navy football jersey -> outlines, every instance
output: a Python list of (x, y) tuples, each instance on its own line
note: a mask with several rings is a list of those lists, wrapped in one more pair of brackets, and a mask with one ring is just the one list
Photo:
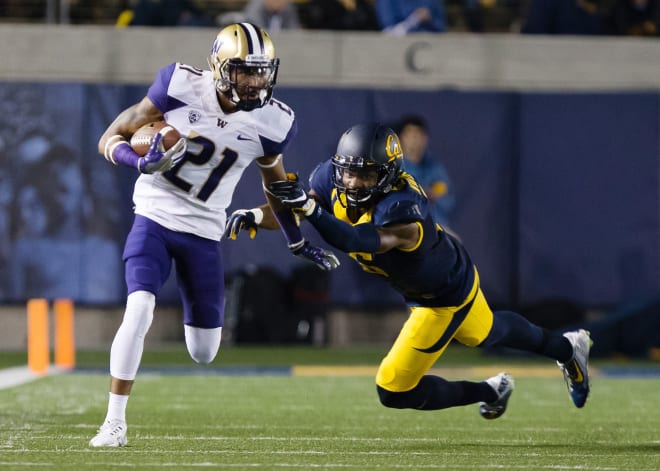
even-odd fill
[(332, 181), (333, 166), (331, 160), (319, 164), (310, 177), (310, 187), (316, 194), (321, 205), (338, 219), (353, 225), (371, 223), (378, 227), (396, 224), (413, 222), (419, 225), (420, 238), (416, 246), (407, 250), (393, 249), (381, 254), (373, 253), (349, 253), (365, 271), (385, 278), (412, 305), (435, 307), (442, 306), (458, 306), (464, 302), (474, 281), (475, 271), (469, 256), (461, 243), (434, 222), (426, 195), (411, 175), (403, 173), (392, 189), (354, 223), (348, 218), (346, 206), (340, 200)]

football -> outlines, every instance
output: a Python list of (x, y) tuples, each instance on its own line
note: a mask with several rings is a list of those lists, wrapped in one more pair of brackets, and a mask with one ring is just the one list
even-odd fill
[(164, 129), (163, 137), (161, 141), (166, 151), (173, 146), (181, 137), (180, 133), (176, 129), (169, 125), (164, 121), (157, 121), (146, 124), (136, 131), (131, 138), (130, 143), (133, 150), (140, 156), (144, 156), (147, 152), (153, 141), (154, 136), (160, 131)]

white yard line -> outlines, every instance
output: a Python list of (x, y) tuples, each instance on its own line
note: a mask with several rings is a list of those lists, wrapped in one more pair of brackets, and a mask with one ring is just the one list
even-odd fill
[[(47, 375), (42, 375), (31, 372), (27, 366), (18, 366), (20, 367), (15, 367), (0, 369), (0, 390), (5, 389), (30, 382), (46, 376)], [(50, 368), (48, 375), (50, 375), (59, 373), (58, 369)]]

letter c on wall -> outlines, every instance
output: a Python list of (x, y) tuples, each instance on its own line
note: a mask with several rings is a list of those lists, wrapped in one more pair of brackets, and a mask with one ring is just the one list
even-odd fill
[(427, 49), (431, 47), (431, 44), (427, 42), (415, 42), (410, 45), (407, 49), (405, 53), (405, 63), (407, 69), (414, 73), (426, 73), (430, 72), (430, 68), (422, 68), (418, 66), (417, 61), (418, 52), (424, 49)]

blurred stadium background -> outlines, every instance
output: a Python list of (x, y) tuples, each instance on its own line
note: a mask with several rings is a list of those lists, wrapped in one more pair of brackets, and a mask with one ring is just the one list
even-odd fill
[[(493, 306), (516, 309), (549, 329), (588, 324), (597, 340), (593, 354), (657, 358), (660, 345), (660, 171), (660, 43), (657, 39), (521, 36), (513, 31), (527, 2), (496, 1), (488, 34), (467, 34), (460, 15), (460, 2), (447, 2), (450, 33), (391, 37), (378, 32), (282, 31), (273, 35), (281, 66), (275, 94), (298, 113), (299, 134), (285, 158), (287, 168), (306, 176), (319, 161), (332, 155), (339, 133), (357, 121), (376, 120), (392, 123), (411, 111), (425, 115), (430, 123), (432, 152), (448, 166), (456, 193), (453, 229), (462, 237), (480, 269), (484, 290)], [(25, 302), (32, 298), (71, 298), (76, 304), (76, 343), (80, 349), (107, 350), (122, 313), (124, 294), (121, 249), (132, 219), (131, 196), (134, 171), (111, 167), (97, 154), (95, 142), (117, 112), (141, 98), (158, 68), (176, 60), (203, 67), (217, 28), (118, 28), (113, 25), (126, 2), (6, 0), (0, 4), (0, 349), (24, 352), (26, 341)], [(343, 256), (341, 268), (329, 275), (299, 264), (287, 251), (279, 233), (261, 232), (256, 239), (224, 243), (228, 293), (226, 343), (343, 346), (391, 341), (406, 314), (400, 298), (384, 284), (366, 278)], [(158, 300), (157, 317), (146, 341), (150, 345), (182, 341), (177, 289), (169, 282)], [(230, 209), (255, 206), (263, 201), (257, 170), (252, 167), (244, 176)], [(245, 1), (197, 2), (214, 15), (242, 7)]]

